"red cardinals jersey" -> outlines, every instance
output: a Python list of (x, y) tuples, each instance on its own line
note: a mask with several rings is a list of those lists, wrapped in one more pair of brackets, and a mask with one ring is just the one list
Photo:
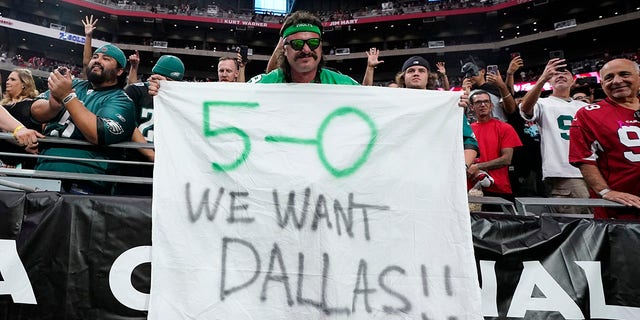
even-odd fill
[[(576, 166), (583, 164), (589, 164), (596, 165), (612, 190), (625, 192), (640, 196), (640, 121), (634, 118), (634, 111), (618, 105), (609, 99), (605, 99), (596, 105), (585, 106), (577, 112), (570, 131), (571, 136), (569, 158), (570, 163)], [(596, 208), (595, 218), (623, 218), (640, 219), (640, 210), (631, 208), (627, 209), (603, 208)], [(592, 190), (592, 197), (597, 197)]]

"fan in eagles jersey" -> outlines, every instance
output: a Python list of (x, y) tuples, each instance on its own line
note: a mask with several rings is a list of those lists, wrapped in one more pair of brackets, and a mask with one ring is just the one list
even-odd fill
[(289, 16), (283, 24), (280, 34), (283, 45), (283, 50), (276, 53), (275, 58), (279, 67), (269, 73), (256, 76), (249, 80), (250, 83), (314, 83), (331, 84), (360, 85), (357, 81), (348, 76), (323, 67), (324, 61), (322, 54), (322, 23), (319, 18), (306, 11), (296, 11)]
[[(45, 136), (61, 137), (84, 140), (96, 145), (106, 145), (130, 140), (135, 126), (134, 108), (133, 103), (122, 89), (124, 85), (126, 58), (122, 50), (111, 44), (107, 44), (95, 50), (86, 70), (87, 80), (72, 79), (69, 70), (60, 68), (50, 74), (48, 81), (49, 90), (40, 95), (31, 107), (32, 118), (42, 123), (47, 123), (44, 132)], [(86, 161), (75, 161), (47, 158), (39, 158), (35, 170), (42, 170), (94, 174), (108, 174), (117, 173), (120, 165), (113, 163)], [(104, 148), (71, 148), (48, 145), (42, 148), (39, 154), (47, 156), (70, 157), (88, 159), (111, 159), (117, 156)], [(103, 181), (63, 180), (63, 187), (67, 192), (82, 193), (107, 194), (111, 193), (111, 185)]]
[[(149, 93), (149, 82), (137, 82), (129, 85), (125, 87), (125, 91), (135, 104), (136, 116), (136, 123), (140, 132), (135, 132), (133, 141), (138, 142), (153, 142), (153, 98)], [(178, 81), (182, 80), (185, 72), (185, 68), (183, 63), (180, 58), (172, 55), (163, 55), (158, 60), (152, 69), (153, 77), (161, 80)], [(153, 160), (153, 154), (144, 154), (151, 160)], [(153, 151), (150, 148), (145, 150)]]
[[(153, 118), (154, 112), (153, 97), (149, 93), (149, 82), (138, 82), (130, 84), (125, 88), (125, 92), (134, 101), (135, 109), (136, 123), (137, 127), (132, 136), (132, 141), (140, 143), (154, 142), (154, 123)], [(183, 62), (178, 57), (171, 55), (163, 55), (158, 60), (152, 69), (152, 77), (159, 80), (178, 81), (183, 80), (185, 69)], [(152, 193), (152, 186), (147, 184), (135, 184), (117, 183), (113, 191), (119, 195), (135, 195), (150, 196)], [(133, 149), (125, 150), (125, 156), (127, 160), (134, 161), (142, 161), (147, 160), (153, 162), (155, 159), (155, 153), (153, 148), (138, 148), (137, 150)], [(134, 166), (129, 166), (123, 167), (122, 175), (141, 177), (153, 177), (153, 167), (140, 165)]]
[(637, 63), (626, 59), (615, 59), (606, 63), (600, 70), (601, 84), (607, 98), (594, 105), (588, 105), (577, 112), (570, 130), (571, 135), (569, 157), (570, 163), (579, 168), (590, 189), (592, 197), (598, 197), (624, 204), (628, 208), (613, 208), (609, 207), (595, 208), (594, 218), (640, 219), (640, 102), (638, 96), (640, 88), (640, 69)]

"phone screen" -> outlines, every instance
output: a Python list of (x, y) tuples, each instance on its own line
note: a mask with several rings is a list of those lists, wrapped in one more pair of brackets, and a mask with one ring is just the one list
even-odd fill
[(561, 50), (557, 50), (553, 51), (550, 51), (549, 54), (549, 58), (552, 59), (556, 58), (560, 59), (564, 59), (564, 52)]
[(244, 45), (241, 45), (240, 48), (240, 52), (243, 62), (247, 62), (248, 58), (248, 46)]

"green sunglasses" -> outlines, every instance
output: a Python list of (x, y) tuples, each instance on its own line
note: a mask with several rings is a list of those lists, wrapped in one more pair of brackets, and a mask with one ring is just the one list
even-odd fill
[(292, 40), (285, 42), (285, 45), (290, 45), (292, 49), (298, 51), (302, 50), (306, 42), (310, 50), (314, 50), (319, 47), (321, 40), (320, 38), (311, 38), (306, 40), (298, 39)]

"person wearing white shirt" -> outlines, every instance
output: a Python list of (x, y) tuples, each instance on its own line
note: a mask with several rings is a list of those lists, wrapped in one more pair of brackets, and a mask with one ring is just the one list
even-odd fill
[[(542, 74), (533, 87), (524, 97), (519, 107), (521, 116), (528, 121), (533, 121), (538, 124), (540, 131), (543, 180), (549, 188), (549, 196), (553, 197), (576, 198), (589, 198), (589, 191), (580, 171), (569, 163), (568, 159), (569, 147), (569, 132), (572, 121), (577, 111), (587, 104), (581, 101), (572, 99), (570, 95), (571, 87), (575, 80), (564, 59), (555, 58), (549, 60)], [(589, 209), (585, 207), (558, 206), (551, 209), (559, 213), (590, 213)], [(539, 98), (543, 88), (547, 81), (552, 87), (552, 94), (545, 98)]]

